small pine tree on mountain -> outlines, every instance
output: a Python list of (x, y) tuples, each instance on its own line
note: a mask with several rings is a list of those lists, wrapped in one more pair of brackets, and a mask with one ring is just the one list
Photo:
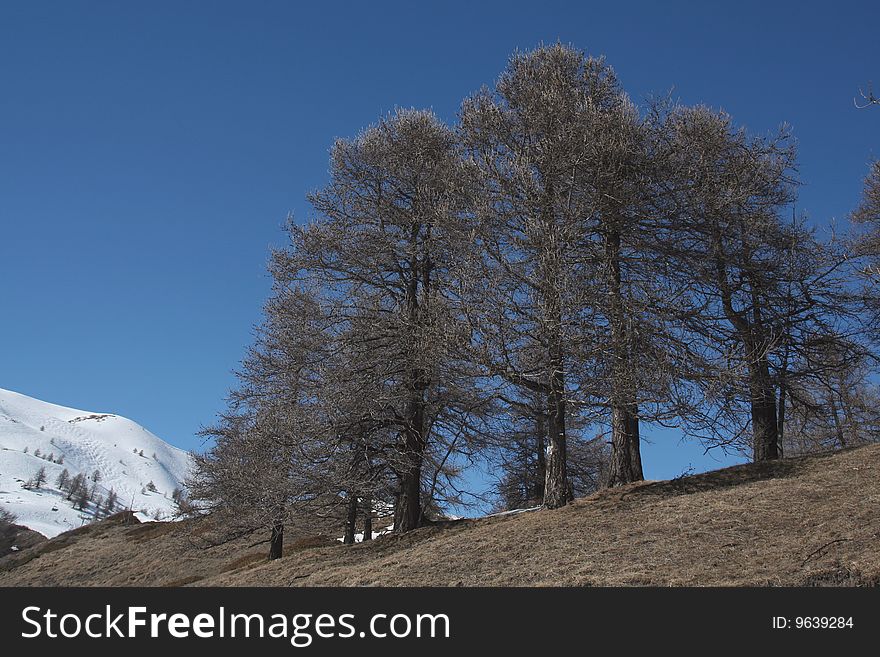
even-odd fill
[(25, 446), (23, 450), (23, 453), (27, 454), (29, 451), (29, 446)]
[(47, 458), (47, 460), (54, 463), (54, 452), (50, 452), (50, 453)]
[(63, 454), (58, 458), (57, 463), (58, 464), (63, 464), (64, 462), (64, 456)]
[(100, 470), (96, 469), (93, 473), (91, 478), (93, 482), (98, 483), (101, 481), (102, 477)]
[(47, 480), (47, 475), (44, 467), (41, 466), (34, 476), (30, 482), (32, 488), (39, 490), (43, 484), (45, 484)]
[(105, 515), (110, 515), (114, 513), (116, 509), (118, 502), (118, 496), (114, 489), (111, 488), (104, 503), (104, 511)]
[(69, 501), (75, 499), (85, 487), (85, 481), (82, 474), (78, 473), (69, 481), (67, 489), (67, 495), (66, 499)]
[(139, 453), (139, 456), (144, 457), (144, 453), (142, 448)]
[(41, 455), (41, 451), (38, 447), (34, 452), (34, 456), (39, 458)]
[(84, 511), (91, 499), (90, 492), (88, 488), (82, 484), (76, 497), (75, 508)]
[(58, 476), (56, 480), (56, 488), (63, 491), (66, 489), (70, 481), (70, 476), (69, 471), (65, 468)]
[(150, 491), (151, 492), (157, 492), (157, 488), (152, 480), (151, 479), (146, 486), (146, 490)]

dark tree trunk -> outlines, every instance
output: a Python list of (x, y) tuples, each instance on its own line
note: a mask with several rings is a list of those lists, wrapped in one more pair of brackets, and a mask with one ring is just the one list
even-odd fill
[(717, 282), (725, 315), (740, 337), (748, 363), (750, 406), (753, 435), (753, 462), (780, 459), (780, 419), (777, 413), (777, 401), (766, 352), (769, 344), (763, 322), (762, 301), (756, 287), (750, 282), (751, 310), (737, 311), (734, 307), (732, 290), (728, 279), (726, 258), (720, 233), (715, 235), (713, 247)]
[(405, 450), (404, 455), (406, 460), (404, 469), (400, 476), (400, 485), (395, 512), (395, 533), (403, 533), (413, 530), (421, 526), (422, 522), (421, 484), (422, 464), (426, 442), (424, 437), (425, 425), (424, 402), (420, 399), (411, 401), (410, 408), (411, 425), (405, 433)]
[(749, 370), (751, 405), (751, 414), (753, 430), (753, 460), (756, 462), (779, 459), (778, 422), (775, 392), (773, 388), (769, 370), (769, 365), (765, 357), (760, 357), (750, 364)]
[(637, 412), (632, 411), (633, 407), (625, 408), (612, 408), (612, 450), (608, 485), (613, 487), (644, 480), (640, 449), (640, 424)]
[(284, 526), (282, 520), (276, 520), (273, 524), (271, 530), (269, 556), (269, 560), (281, 559), (283, 550), (283, 540)]
[(782, 448), (784, 444), (785, 433), (786, 409), (786, 404), (787, 390), (783, 381), (780, 386), (778, 401), (777, 420), (777, 433), (780, 452), (782, 452)]
[[(422, 464), (427, 443), (427, 426), (425, 393), (428, 388), (428, 377), (424, 369), (414, 364), (409, 371), (409, 391), (410, 396), (406, 411), (408, 425), (404, 432), (403, 471), (399, 473), (399, 488), (395, 513), (394, 532), (403, 533), (419, 528), (423, 521), (421, 494)], [(431, 264), (426, 255), (421, 262), (415, 256), (409, 263), (410, 277), (407, 283), (406, 303), (409, 321), (413, 327), (420, 324), (419, 286), (426, 304), (429, 297)], [(417, 243), (419, 226), (413, 226), (411, 239), (413, 246)]]
[(358, 508), (357, 497), (350, 493), (347, 495), (346, 516), (343, 541), (344, 544), (355, 544), (356, 525)]
[(398, 505), (395, 511), (395, 526), (394, 531), (399, 534), (414, 530), (421, 526), (422, 520), (421, 495), (421, 453), (412, 452), (408, 456), (410, 464), (400, 477), (400, 488), (398, 498)]
[(407, 413), (409, 425), (404, 433), (404, 456), (405, 462), (403, 471), (400, 475), (400, 485), (395, 512), (395, 533), (404, 533), (420, 527), (422, 523), (421, 480), (423, 458), (427, 442), (425, 437), (426, 425), (424, 391), (427, 387), (424, 372), (415, 368), (411, 373), (413, 395), (408, 405)]
[(543, 199), (540, 218), (542, 241), (537, 277), (541, 284), (540, 292), (544, 306), (547, 334), (548, 350), (546, 398), (547, 424), (547, 438), (545, 462), (545, 478), (543, 503), (546, 508), (560, 508), (572, 500), (567, 471), (565, 364), (565, 355), (563, 339), (563, 314), (561, 269), (564, 260), (563, 241), (560, 237), (554, 208), (555, 194), (552, 176), (547, 182)]
[(546, 452), (546, 472), (543, 505), (548, 508), (560, 508), (571, 501), (571, 488), (568, 483), (565, 420), (566, 407), (564, 383), (563, 360), (561, 356), (561, 349), (557, 349), (551, 358), (552, 369), (550, 391), (548, 397), (549, 416), (548, 421), (548, 436)]
[(628, 433), (630, 440), (630, 454), (631, 476), (631, 481), (642, 481), (644, 477), (640, 449), (640, 422), (638, 414), (637, 406), (634, 405), (629, 417), (630, 427)]
[(829, 397), (831, 413), (835, 429), (836, 438), (840, 448), (846, 448), (846, 441), (842, 424), (840, 418), (839, 410), (834, 398), (833, 389), (830, 393)]
[(609, 291), (609, 321), (611, 329), (612, 373), (610, 406), (612, 414), (611, 422), (612, 450), (608, 486), (620, 486), (644, 479), (641, 461), (638, 410), (634, 400), (635, 394), (629, 355), (629, 338), (623, 297), (620, 252), (621, 241), (619, 232), (612, 230), (605, 236), (605, 245)]
[(363, 541), (369, 541), (373, 539), (372, 518), (372, 503), (370, 498), (365, 498), (363, 505), (364, 523), (364, 530)]

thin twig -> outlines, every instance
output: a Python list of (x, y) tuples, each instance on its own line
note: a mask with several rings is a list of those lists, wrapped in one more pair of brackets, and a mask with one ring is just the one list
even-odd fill
[(825, 544), (821, 546), (808, 555), (802, 562), (802, 566), (806, 564), (812, 557), (821, 552), (832, 545), (839, 543), (846, 542), (853, 539), (847, 538), (842, 538), (840, 539), (836, 539)]

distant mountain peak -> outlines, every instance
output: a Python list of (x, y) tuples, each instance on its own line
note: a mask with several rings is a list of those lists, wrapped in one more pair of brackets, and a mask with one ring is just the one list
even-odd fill
[[(115, 510), (131, 509), (143, 519), (170, 519), (175, 511), (174, 490), (182, 486), (193, 463), (188, 453), (167, 443), (137, 423), (116, 414), (72, 409), (36, 399), (16, 392), (0, 389), (0, 507), (16, 515), (17, 523), (50, 537), (82, 525), (106, 514), (108, 498), (116, 498)], [(83, 481), (75, 492), (70, 492), (70, 482), (80, 474)]]

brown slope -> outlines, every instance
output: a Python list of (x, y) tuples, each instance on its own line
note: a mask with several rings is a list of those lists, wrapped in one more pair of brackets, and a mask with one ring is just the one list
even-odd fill
[(45, 536), (24, 526), (0, 522), (0, 558), (9, 555), (13, 555), (17, 552), (36, 545), (47, 540)]
[[(601, 492), (562, 509), (473, 521), (462, 521), (356, 546), (309, 547), (289, 551), (283, 560), (268, 563), (261, 557), (265, 546), (253, 547), (242, 541), (211, 550), (197, 548), (188, 541), (184, 525), (148, 524), (154, 536), (136, 533), (137, 528), (110, 527), (99, 536), (85, 535), (75, 542), (4, 572), (0, 560), (0, 585), (110, 584), (307, 585), (740, 585), (875, 584), (880, 583), (880, 445), (823, 455), (735, 467), (672, 481), (648, 482)], [(94, 565), (110, 552), (121, 560), (114, 570)]]

